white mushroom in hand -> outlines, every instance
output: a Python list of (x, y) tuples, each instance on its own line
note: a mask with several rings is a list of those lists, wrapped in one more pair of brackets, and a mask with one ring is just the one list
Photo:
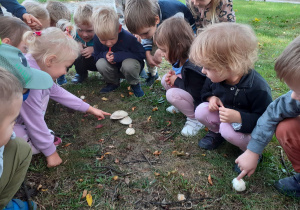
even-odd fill
[(239, 192), (246, 190), (246, 186), (244, 181), (242, 180), (244, 179), (237, 180), (237, 178), (234, 178), (232, 182), (233, 186), (234, 189)]

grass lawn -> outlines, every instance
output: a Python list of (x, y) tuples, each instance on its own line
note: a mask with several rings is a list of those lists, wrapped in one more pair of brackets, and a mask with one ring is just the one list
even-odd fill
[[(27, 176), (27, 180), (34, 194), (33, 200), (37, 202), (41, 209), (89, 209), (86, 199), (81, 197), (85, 190), (90, 193), (93, 199), (91, 209), (243, 209), (299, 209), (299, 200), (283, 196), (276, 191), (272, 184), (277, 180), (287, 176), (294, 171), (285, 155), (281, 156), (281, 150), (275, 137), (264, 152), (264, 160), (258, 167), (254, 175), (250, 178), (246, 177), (247, 190), (239, 194), (232, 189), (231, 180), (237, 176), (233, 170), (235, 160), (239, 154), (239, 149), (232, 145), (225, 143), (213, 152), (199, 149), (197, 145), (199, 139), (207, 132), (203, 130), (197, 137), (191, 138), (182, 137), (180, 132), (185, 122), (185, 117), (181, 114), (169, 114), (165, 110), (169, 105), (165, 98), (165, 92), (159, 82), (151, 88), (144, 87), (145, 95), (142, 99), (131, 96), (127, 88), (129, 85), (123, 82), (118, 90), (106, 95), (99, 95), (99, 91), (105, 83), (99, 77), (98, 73), (90, 73), (88, 80), (82, 84), (78, 85), (68, 84), (65, 88), (79, 97), (84, 95), (87, 102), (111, 113), (117, 110), (126, 110), (132, 119), (136, 134), (128, 137), (125, 133), (127, 127), (109, 119), (98, 121), (92, 116), (86, 116), (81, 113), (72, 111), (51, 100), (45, 118), (49, 127), (63, 138), (63, 146), (58, 146), (58, 151), (63, 160), (62, 165), (52, 169), (47, 169), (44, 155), (34, 156)], [(234, 8), (237, 18), (237, 22), (249, 24), (254, 28), (259, 40), (259, 59), (256, 65), (256, 70), (267, 80), (271, 87), (274, 99), (288, 91), (287, 87), (277, 79), (273, 69), (274, 61), (283, 50), (300, 32), (300, 5), (277, 3), (234, 0)], [(170, 69), (170, 65), (163, 63), (159, 72), (161, 76)], [(184, 194), (188, 199), (184, 202), (178, 202), (177, 197), (179, 193)], [(68, 80), (74, 75), (74, 69), (68, 73)], [(97, 124), (102, 124), (103, 128), (95, 129)], [(281, 159), (285, 160), (287, 168), (283, 166)], [(212, 180), (212, 186), (208, 181), (209, 174)], [(154, 155), (155, 151), (159, 151), (161, 155)]]

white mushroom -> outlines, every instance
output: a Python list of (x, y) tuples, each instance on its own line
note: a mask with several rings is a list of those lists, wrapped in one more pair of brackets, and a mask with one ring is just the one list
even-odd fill
[(239, 192), (246, 190), (246, 186), (244, 181), (242, 180), (244, 179), (237, 180), (237, 178), (234, 178), (232, 182), (233, 186), (234, 189)]
[(79, 97), (81, 98), (80, 99), (84, 100), (85, 98), (85, 96), (83, 95)]
[(120, 121), (121, 124), (126, 125), (130, 125), (132, 123), (132, 119), (128, 116), (127, 116), (121, 120)]
[(131, 135), (135, 134), (135, 129), (133, 128), (127, 128), (126, 133), (127, 135)]
[(181, 201), (186, 200), (185, 195), (183, 194), (178, 194), (177, 199), (178, 197), (178, 201)]
[(122, 119), (127, 116), (128, 116), (128, 113), (122, 110), (117, 110), (119, 111), (115, 111), (110, 117), (110, 119)]

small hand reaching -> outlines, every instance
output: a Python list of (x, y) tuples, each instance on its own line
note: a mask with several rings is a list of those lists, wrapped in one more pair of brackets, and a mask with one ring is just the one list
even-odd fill
[(103, 111), (99, 109), (95, 108), (91, 106), (90, 106), (87, 111), (87, 113), (89, 113), (94, 115), (99, 119), (97, 120), (105, 119), (105, 115), (109, 116), (112, 114)]
[(238, 180), (242, 179), (245, 175), (248, 175), (249, 178), (255, 171), (258, 163), (259, 155), (260, 154), (255, 153), (250, 150), (247, 149), (246, 151), (235, 160), (235, 163), (238, 164), (239, 167), (242, 172), (241, 172), (237, 178)]

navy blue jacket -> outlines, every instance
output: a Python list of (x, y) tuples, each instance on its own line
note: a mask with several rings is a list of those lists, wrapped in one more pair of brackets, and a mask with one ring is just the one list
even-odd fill
[[(159, 16), (160, 18), (160, 22), (158, 25), (162, 23), (165, 20), (177, 14), (178, 13), (183, 13), (183, 15), (186, 21), (189, 22), (189, 23), (195, 33), (197, 29), (196, 28), (195, 21), (192, 14), (186, 5), (181, 2), (177, 0), (159, 0), (158, 3), (160, 7), (160, 12)], [(150, 51), (152, 50), (153, 40), (151, 39), (142, 39), (142, 44), (146, 51)]]
[(174, 87), (175, 86), (188, 92), (192, 96), (194, 100), (194, 104), (195, 108), (202, 102), (201, 93), (204, 84), (206, 79), (206, 77), (202, 72), (202, 67), (197, 66), (189, 61), (187, 61), (182, 67), (181, 74), (182, 78), (177, 77), (177, 78), (174, 83)]
[[(0, 4), (5, 8), (6, 8), (7, 11), (11, 13), (15, 16), (23, 20), (22, 18), (23, 14), (27, 13), (26, 8), (25, 10), (24, 6), (20, 5), (17, 1), (18, 0), (0, 0)], [(0, 11), (0, 15), (2, 12), (2, 11)], [(0, 9), (1, 10), (1, 7)]]
[(206, 102), (208, 97), (213, 96), (219, 97), (225, 107), (226, 108), (233, 109), (240, 112), (241, 117), (242, 121), (242, 127), (237, 131), (244, 133), (251, 133), (255, 126), (259, 117), (262, 115), (268, 106), (272, 102), (271, 91), (269, 86), (262, 76), (254, 70), (251, 70), (248, 74), (244, 75), (240, 80), (238, 84), (234, 85), (233, 86), (225, 83), (225, 81), (218, 83), (213, 83), (208, 77), (203, 87), (202, 94), (202, 100)]
[[(127, 31), (122, 29), (118, 36), (118, 40), (117, 42), (111, 49), (114, 55), (114, 62), (116, 62), (117, 67), (121, 69), (122, 62), (126, 59), (130, 58), (135, 59), (139, 61), (141, 65), (141, 70), (143, 69), (144, 65), (144, 59), (146, 58), (145, 51), (143, 47), (132, 34)], [(98, 37), (95, 34), (94, 39), (94, 51), (93, 55), (95, 59), (96, 63), (100, 58), (102, 58), (106, 59), (106, 55), (109, 50), (109, 48), (101, 43)]]

